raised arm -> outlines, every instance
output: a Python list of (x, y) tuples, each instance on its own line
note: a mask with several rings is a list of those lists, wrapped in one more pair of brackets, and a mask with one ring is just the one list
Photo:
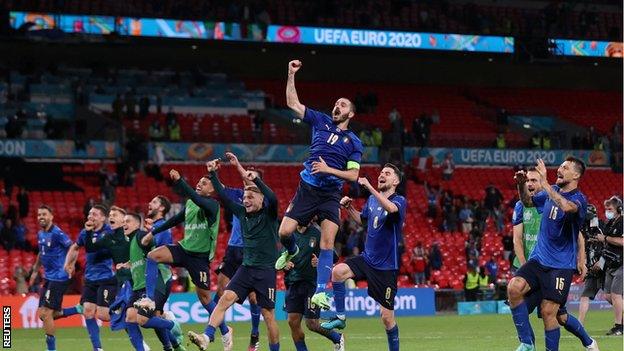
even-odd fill
[(542, 187), (546, 192), (552, 201), (562, 210), (567, 213), (574, 213), (578, 212), (578, 206), (575, 202), (567, 200), (560, 194), (554, 190), (547, 180), (547, 172), (546, 167), (542, 159), (538, 159), (537, 162), (536, 171), (538, 172), (539, 176), (540, 183)]
[(380, 193), (371, 185), (367, 178), (363, 177), (358, 178), (358, 183), (366, 188), (379, 202), (384, 209), (389, 213), (395, 213), (399, 211), (398, 206)]
[(293, 60), (288, 63), (288, 75), (286, 89), (286, 98), (288, 107), (293, 110), (298, 118), (303, 118), (305, 111), (305, 106), (300, 103), (295, 86), (295, 75), (297, 71), (301, 68), (302, 62), (298, 60)]
[(523, 170), (516, 172), (514, 178), (516, 181), (519, 198), (522, 203), (525, 207), (534, 207), (531, 196), (528, 189), (526, 185), (526, 172)]
[(152, 245), (154, 235), (176, 226), (184, 222), (185, 220), (185, 208), (182, 208), (179, 212), (167, 220), (160, 226), (153, 229), (143, 236), (140, 240), (141, 246), (148, 247)]
[(240, 217), (245, 215), (245, 207), (229, 198), (226, 193), (224, 188), (219, 179), (215, 170), (211, 170), (209, 174), (210, 180), (215, 190), (219, 196), (224, 207), (230, 211), (235, 215)]
[(340, 203), (342, 207), (346, 209), (349, 216), (351, 218), (359, 225), (363, 225), (362, 224), (361, 212), (355, 209), (352, 204), (352, 199), (346, 196), (341, 199)]
[(170, 172), (170, 176), (174, 183), (174, 187), (184, 196), (188, 198), (195, 204), (203, 210), (211, 222), (217, 221), (217, 215), (219, 208), (219, 204), (214, 200), (200, 195), (185, 182), (181, 177), (178, 171), (173, 168)]
[(225, 155), (233, 166), (235, 166), (239, 174), (244, 181), (247, 175), (247, 170), (242, 166), (237, 157), (234, 153), (230, 152), (226, 152)]
[(253, 172), (248, 172), (247, 179), (253, 181), (263, 194), (268, 203), (268, 208), (270, 212), (273, 216), (277, 217), (278, 205), (278, 200), (275, 194), (260, 178), (256, 177)]

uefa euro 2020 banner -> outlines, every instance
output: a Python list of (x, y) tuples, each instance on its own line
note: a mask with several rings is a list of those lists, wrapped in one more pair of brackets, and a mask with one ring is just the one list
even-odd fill
[(111, 159), (121, 156), (121, 151), (118, 142), (93, 141), (89, 142), (82, 147), (77, 147), (76, 143), (72, 140), (36, 140), (14, 139), (5, 139), (0, 141), (0, 157), (37, 158), (76, 159)]
[[(410, 288), (408, 289), (399, 289), (395, 301), (395, 313), (399, 316), (422, 316), (435, 314), (435, 307), (434, 288)], [(12, 328), (18, 329), (27, 328), (42, 328), (42, 323), (37, 316), (38, 296), (32, 294), (24, 296), (4, 296), (2, 305), (11, 307), (11, 318)], [(181, 323), (197, 323), (206, 324), (209, 319), (209, 315), (199, 301), (195, 293), (175, 293), (170, 295), (169, 300), (165, 306), (165, 310), (171, 311)], [(346, 311), (349, 317), (370, 317), (379, 315), (379, 304), (367, 295), (366, 289), (348, 290), (345, 300)], [(243, 305), (236, 304), (226, 312), (226, 322), (244, 322), (252, 320), (247, 300)], [(69, 317), (55, 321), (57, 327), (75, 327), (84, 326), (84, 319), (79, 315)], [(281, 320), (287, 320), (287, 314), (283, 309), (286, 291), (278, 291), (276, 295), (276, 319)], [(63, 301), (63, 307), (72, 306), (78, 303), (80, 299), (80, 295), (65, 295)]]

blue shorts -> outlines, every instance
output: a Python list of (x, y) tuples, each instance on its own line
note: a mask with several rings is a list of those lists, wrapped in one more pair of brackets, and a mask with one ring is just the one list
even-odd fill
[(318, 224), (325, 220), (329, 220), (340, 226), (340, 201), (341, 191), (327, 190), (309, 185), (301, 179), (296, 193), (284, 215), (297, 221), (299, 225), (306, 226), (310, 223), (314, 216), (318, 216)]
[(82, 304), (86, 302), (93, 303), (101, 307), (108, 307), (112, 304), (116, 297), (117, 289), (118, 284), (116, 278), (109, 279), (98, 281), (93, 281), (85, 280), (80, 302)]
[(70, 280), (62, 281), (54, 281), (46, 280), (44, 284), (39, 293), (40, 297), (39, 302), (39, 307), (46, 307), (56, 311), (60, 311), (62, 307), (62, 303), (63, 297), (65, 293), (71, 282)]
[(379, 270), (372, 267), (365, 261), (362, 255), (347, 259), (345, 262), (354, 274), (353, 278), (355, 281), (366, 280), (368, 284), (368, 295), (376, 301), (382, 306), (390, 310), (394, 310), (394, 301), (397, 291), (397, 281), (398, 271), (394, 270)]
[(231, 279), (242, 264), (243, 258), (243, 247), (228, 246), (225, 253), (224, 259), (218, 267), (215, 272), (218, 274), (222, 274)]
[(316, 290), (316, 285), (313, 283), (305, 281), (297, 281), (288, 287), (287, 294), (285, 300), (285, 312), (290, 313), (302, 314), (307, 319), (320, 319), (320, 308), (311, 303), (311, 298), (314, 294)]
[(172, 266), (179, 267), (183, 267), (187, 270), (192, 281), (196, 287), (206, 290), (210, 290), (210, 258), (206, 255), (193, 253), (183, 249), (181, 246), (176, 244), (177, 245), (166, 245), (170, 252), (173, 259)]
[(257, 302), (260, 307), (267, 309), (274, 309), (275, 305), (276, 287), (276, 271), (272, 268), (264, 268), (250, 267), (241, 265), (233, 277), (228, 284), (226, 289), (235, 292), (238, 298), (237, 302), (242, 304), (252, 291), (256, 293)]
[(575, 269), (561, 269), (546, 267), (542, 265), (535, 259), (531, 259), (518, 269), (516, 276), (521, 277), (526, 280), (531, 289), (530, 293), (536, 293), (541, 297), (540, 301), (544, 299), (552, 301), (562, 306), (566, 304), (570, 287)]

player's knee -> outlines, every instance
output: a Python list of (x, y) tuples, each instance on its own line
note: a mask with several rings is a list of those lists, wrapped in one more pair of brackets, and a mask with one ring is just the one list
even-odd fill
[(386, 328), (388, 330), (395, 326), (395, 320), (393, 311), (389, 310), (382, 309), (381, 314), (381, 318), (382, 322)]
[(40, 309), (39, 307), (39, 319), (42, 321), (44, 321), (52, 317), (51, 311), (50, 309), (45, 307), (41, 307)]
[(268, 321), (273, 321), (275, 320), (274, 311), (273, 309), (271, 310), (264, 308), (262, 308), (261, 311), (262, 317), (263, 317), (265, 321), (270, 322)]
[(507, 291), (510, 299), (522, 298), (526, 284), (524, 281), (516, 278), (513, 278), (510, 282)]
[(201, 289), (197, 288), (196, 291), (199, 299), (202, 304), (205, 305), (209, 304), (211, 301), (212, 300), (210, 291), (209, 290)]
[(337, 282), (346, 280), (346, 276), (348, 275), (349, 270), (349, 266), (343, 263), (341, 263), (337, 265), (332, 269), (332, 281), (337, 281)]
[(556, 317), (557, 321), (560, 326), (565, 326), (567, 322), (567, 314), (563, 314), (561, 315), (557, 315)]
[(612, 301), (611, 294), (605, 294), (604, 296), (606, 301), (611, 304), (612, 304)]
[(306, 317), (305, 321), (305, 324), (307, 329), (314, 332), (318, 332), (320, 329), (320, 325), (317, 319), (307, 319)]
[(136, 322), (141, 326), (145, 325), (147, 323), (148, 319), (148, 318), (137, 313), (136, 316)]
[(156, 250), (152, 250), (148, 253), (147, 258), (151, 259), (158, 262), (158, 258), (159, 254), (157, 248)]
[(104, 321), (108, 321), (110, 318), (108, 311), (99, 309), (96, 311), (96, 315), (97, 319)]
[(288, 320), (288, 324), (291, 330), (294, 330), (300, 327), (300, 320), (297, 318), (293, 317), (289, 317)]
[(248, 297), (248, 299), (251, 305), (252, 304), (257, 304), (257, 299), (256, 294), (252, 292)]
[(136, 323), (137, 321), (137, 311), (136, 309), (131, 307), (126, 310), (126, 317), (125, 321), (129, 323)]

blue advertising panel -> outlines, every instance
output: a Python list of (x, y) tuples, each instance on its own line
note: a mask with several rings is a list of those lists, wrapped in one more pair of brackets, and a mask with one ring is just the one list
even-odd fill
[[(242, 162), (303, 162), (308, 158), (309, 145), (281, 145), (259, 144), (221, 144), (199, 143), (164, 143), (150, 143), (148, 149), (150, 159), (159, 159), (163, 161), (204, 161), (224, 156), (225, 152), (231, 151), (236, 154)], [(362, 159), (364, 163), (374, 163), (378, 162), (378, 151), (376, 147), (365, 147), (364, 153)]]
[(569, 56), (605, 57), (623, 58), (623, 42), (617, 42), (597, 41), (581, 40), (557, 39), (551, 39), (551, 43), (556, 44), (556, 50), (552, 53), (557, 54), (561, 54)]
[[(435, 294), (433, 288), (403, 288), (398, 290), (395, 300), (395, 315), (400, 316), (416, 316), (435, 315)], [(195, 293), (173, 293), (170, 297), (164, 308), (174, 314), (180, 323), (199, 323), (206, 324), (209, 319), (209, 315), (199, 301)], [(345, 301), (346, 313), (350, 318), (378, 316), (380, 308), (378, 303), (368, 296), (366, 289), (352, 289), (347, 291)], [(241, 304), (235, 304), (226, 313), (225, 318), (226, 322), (243, 322), (250, 321), (251, 317), (248, 300)], [(276, 320), (287, 320), (287, 313), (283, 310), (286, 291), (277, 291), (275, 305)], [(332, 301), (332, 310), (322, 312), (322, 317), (335, 312), (335, 307)]]
[(420, 49), (462, 51), (512, 53), (514, 49), (514, 38), (508, 37), (430, 33), (387, 31), (360, 29), (350, 29), (292, 26), (271, 25), (268, 29), (267, 42), (325, 45), (356, 46), (387, 48)]
[(5, 139), (0, 141), (0, 157), (40, 158), (80, 159), (94, 159), (115, 158), (121, 155), (119, 144), (115, 142), (92, 141), (87, 144), (84, 149), (77, 149), (74, 140), (39, 140)]
[(451, 153), (454, 161), (456, 165), (497, 165), (510, 166), (535, 164), (538, 158), (543, 159), (546, 164), (550, 166), (559, 165), (569, 156), (574, 156), (580, 158), (589, 166), (609, 166), (609, 153), (601, 150), (541, 150), (519, 149), (479, 149), (457, 148), (428, 148), (423, 150), (413, 147), (406, 147), (404, 150), (404, 156), (405, 160), (411, 160), (418, 155), (426, 157), (431, 156), (435, 164), (443, 161), (446, 154)]

